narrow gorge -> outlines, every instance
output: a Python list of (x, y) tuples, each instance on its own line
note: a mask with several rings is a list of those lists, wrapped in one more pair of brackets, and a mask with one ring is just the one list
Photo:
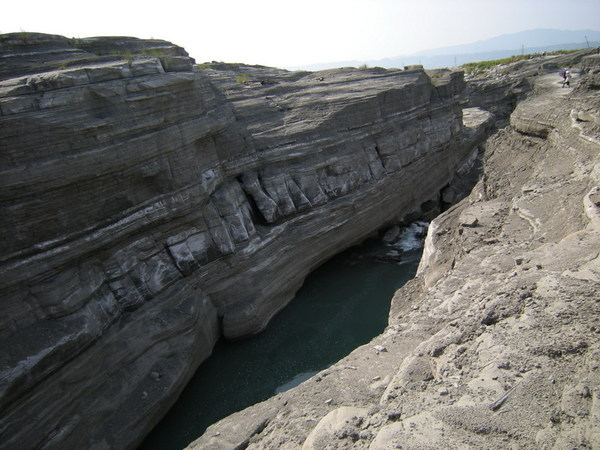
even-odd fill
[(167, 410), (201, 361), (207, 357), (220, 334), (230, 340), (258, 333), (291, 298), (310, 271), (335, 254), (382, 228), (434, 201), (484, 137), (483, 124), (462, 125), (462, 74), (440, 70), (433, 79), (420, 69), (401, 71), (343, 69), (317, 74), (245, 67), (249, 81), (239, 82), (229, 66), (200, 70), (181, 48), (165, 42), (124, 38), (68, 39), (54, 35), (3, 36), (1, 109), (2, 199), (2, 441), (18, 446), (133, 447)]
[[(299, 289), (307, 275), (329, 258), (386, 227), (418, 218), (432, 218), (461, 197), (462, 180), (494, 126), (510, 120), (510, 125), (486, 143), (484, 176), (470, 196), (434, 221), (418, 277), (395, 296), (386, 333), (349, 356), (360, 362), (340, 362), (298, 387), (215, 424), (193, 445), (198, 448), (325, 448), (370, 448), (389, 448), (390, 443), (443, 446), (445, 439), (430, 431), (458, 427), (456, 445), (526, 438), (495, 423), (494, 436), (477, 431), (477, 418), (439, 410), (439, 403), (426, 404), (431, 390), (470, 409), (502, 389), (525, 389), (526, 383), (501, 385), (496, 371), (484, 372), (499, 384), (456, 397), (445, 384), (455, 373), (447, 367), (454, 359), (475, 370), (483, 360), (476, 360), (469, 343), (508, 323), (518, 335), (535, 326), (518, 324), (515, 314), (534, 316), (525, 307), (548, 300), (558, 288), (587, 293), (585, 306), (591, 312), (598, 280), (597, 233), (598, 136), (597, 57), (568, 57), (591, 75), (573, 94), (541, 95), (556, 88), (529, 82), (554, 66), (523, 67), (521, 75), (466, 83), (462, 72), (408, 67), (403, 70), (345, 68), (313, 73), (217, 63), (197, 65), (182, 48), (164, 41), (117, 37), (76, 39), (33, 33), (0, 35), (0, 129), (2, 244), (0, 267), (0, 441), (8, 448), (135, 448), (171, 406), (219, 338), (238, 339), (260, 333)], [(555, 346), (536, 343), (536, 360), (505, 356), (512, 372), (546, 371), (546, 362), (567, 355), (590, 360), (586, 380), (572, 386), (556, 375), (553, 386), (586, 398), (591, 408), (573, 418), (573, 429), (599, 415), (598, 366), (592, 367), (599, 337), (575, 337), (570, 348), (557, 333)], [(557, 149), (570, 171), (558, 163), (544, 171), (544, 155)], [(568, 268), (549, 261), (559, 249), (575, 256)], [(554, 442), (563, 435), (550, 428), (539, 442)], [(529, 91), (540, 95), (518, 104)], [(492, 333), (487, 348), (500, 345)]]

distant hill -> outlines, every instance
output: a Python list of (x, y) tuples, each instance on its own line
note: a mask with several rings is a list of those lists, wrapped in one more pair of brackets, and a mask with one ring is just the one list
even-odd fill
[(506, 34), (468, 44), (426, 50), (415, 53), (411, 56), (427, 56), (448, 55), (482, 53), (498, 51), (504, 51), (512, 49), (521, 52), (522, 48), (529, 50), (541, 48), (561, 46), (567, 44), (575, 44), (583, 48), (587, 47), (586, 40), (586, 36), (589, 41), (600, 41), (600, 31), (586, 30), (571, 31), (567, 30), (545, 29), (536, 29), (510, 34)]
[(478, 41), (468, 44), (425, 50), (409, 55), (399, 56), (377, 60), (365, 61), (341, 61), (301, 67), (306, 70), (320, 70), (332, 67), (369, 65), (390, 68), (394, 67), (399, 68), (412, 64), (421, 64), (426, 68), (452, 67), (471, 62), (500, 59), (519, 54), (541, 53), (545, 51), (568, 50), (590, 47), (596, 47), (600, 45), (600, 31), (590, 30), (572, 30), (538, 29), (503, 35), (485, 40)]

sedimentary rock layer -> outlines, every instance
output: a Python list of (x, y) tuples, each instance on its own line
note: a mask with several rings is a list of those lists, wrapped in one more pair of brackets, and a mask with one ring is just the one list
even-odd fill
[(297, 387), (226, 418), (210, 427), (191, 447), (196, 449), (265, 448), (339, 449), (442, 448), (600, 448), (600, 300), (600, 98), (597, 91), (600, 57), (584, 58), (585, 78), (573, 63), (577, 89), (562, 88), (555, 70), (532, 79), (535, 95), (520, 103), (510, 117), (510, 126), (498, 131), (486, 142), (482, 178), (468, 197), (435, 219), (430, 226), (418, 275), (395, 294), (390, 311), (390, 323), (383, 334)]
[(69, 40), (62, 37), (24, 33), (2, 36), (0, 100), (1, 215), (0, 308), (0, 411), (0, 439), (11, 447), (125, 447), (135, 445), (167, 409), (220, 334), (232, 339), (259, 332), (291, 298), (309, 271), (337, 252), (438, 197), (481, 140), (489, 115), (463, 124), (462, 74), (444, 70), (429, 74), (420, 69), (401, 71), (343, 69), (318, 73), (293, 73), (260, 67), (196, 66), (183, 49), (162, 41), (143, 41), (132, 38), (96, 38)]

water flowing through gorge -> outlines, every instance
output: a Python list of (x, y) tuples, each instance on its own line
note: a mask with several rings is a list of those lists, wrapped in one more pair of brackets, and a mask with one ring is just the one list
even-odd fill
[(210, 358), (203, 363), (171, 410), (146, 439), (139, 449), (181, 449), (201, 435), (208, 426), (226, 416), (295, 386), (343, 357), (359, 346), (368, 342), (385, 329), (391, 299), (395, 291), (415, 275), (421, 253), (420, 237), (423, 233), (423, 224), (414, 224), (403, 232), (396, 244), (389, 246), (378, 240), (370, 240), (338, 255), (320, 267), (309, 276), (292, 302), (275, 317), (265, 332), (246, 340), (234, 342), (219, 341)]

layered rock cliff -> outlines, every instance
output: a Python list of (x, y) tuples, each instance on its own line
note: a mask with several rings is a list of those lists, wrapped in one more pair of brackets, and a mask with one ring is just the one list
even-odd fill
[[(570, 62), (577, 88), (562, 88), (557, 71), (536, 64), (537, 75), (527, 81), (536, 93), (518, 103), (507, 127), (498, 131), (486, 142), (482, 178), (468, 197), (435, 219), (430, 226), (418, 275), (394, 295), (386, 332), (297, 387), (214, 424), (190, 448), (215, 449), (246, 448), (358, 449), (427, 448), (529, 448), (533, 449), (600, 448), (600, 215), (600, 56), (579, 56)], [(492, 88), (499, 80), (488, 80)]]
[(463, 74), (449, 71), (345, 69), (316, 73), (293, 73), (260, 67), (196, 66), (183, 49), (166, 42), (119, 38), (74, 39), (30, 33), (0, 35), (0, 124), (2, 248), (0, 267), (0, 441), (12, 448), (122, 448), (136, 445), (170, 406), (200, 362), (207, 357), (220, 334), (232, 339), (259, 332), (291, 298), (307, 274), (323, 261), (385, 225), (413, 213), (421, 215), (438, 203), (440, 194), (484, 138), (491, 117), (484, 113), (463, 115)]

